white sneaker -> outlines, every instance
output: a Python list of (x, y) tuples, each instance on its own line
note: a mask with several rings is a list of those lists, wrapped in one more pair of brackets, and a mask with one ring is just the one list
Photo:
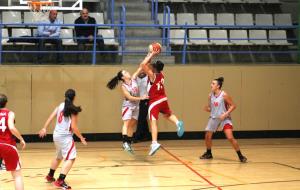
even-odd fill
[(128, 142), (124, 142), (123, 145), (123, 147), (124, 151), (129, 152), (127, 153), (133, 154), (133, 151), (129, 143)]
[(150, 146), (151, 150), (150, 148), (149, 156), (153, 156), (160, 148), (161, 145), (158, 143), (153, 144), (153, 142)]
[(0, 165), (0, 172), (1, 170), (6, 171), (6, 167), (4, 163), (2, 162)]

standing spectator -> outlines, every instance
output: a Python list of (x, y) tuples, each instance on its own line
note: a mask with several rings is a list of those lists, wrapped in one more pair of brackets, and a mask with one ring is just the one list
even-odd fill
[[(139, 104), (140, 108), (139, 111), (139, 115), (138, 120), (137, 129), (135, 133), (135, 142), (146, 140), (150, 137), (150, 135), (147, 118), (148, 112), (148, 106), (149, 100), (147, 99), (145, 100), (141, 100)], [(147, 88), (148, 83), (148, 79), (147, 75), (143, 72), (139, 74), (137, 78), (138, 87), (139, 87), (140, 96), (144, 96), (148, 95)]]
[[(79, 50), (83, 50), (85, 44), (90, 44), (94, 43), (94, 35), (96, 27), (92, 26), (75, 26), (75, 33), (79, 49)], [(87, 8), (83, 8), (80, 13), (80, 17), (75, 20), (75, 24), (97, 24), (95, 18), (89, 16), (89, 12)], [(101, 35), (97, 35), (96, 38), (96, 42), (99, 48), (99, 49), (103, 49), (104, 45), (104, 43), (103, 39)]]
[[(48, 20), (42, 24), (48, 24), (46, 25), (41, 25), (38, 27), (39, 47), (39, 51), (45, 51), (45, 43), (49, 43), (57, 45), (56, 46), (56, 51), (61, 51), (62, 49), (62, 40), (58, 37), (60, 37), (61, 26), (58, 25), (62, 23), (57, 19), (57, 14), (58, 14), (56, 10), (51, 10), (49, 13), (49, 20)], [(57, 53), (57, 62), (60, 63), (62, 62), (62, 55), (61, 53)], [(44, 53), (39, 53), (38, 56), (38, 62), (40, 63)]]

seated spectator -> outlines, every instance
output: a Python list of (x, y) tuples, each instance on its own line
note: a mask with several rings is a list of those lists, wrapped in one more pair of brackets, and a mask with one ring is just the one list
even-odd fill
[[(94, 41), (95, 26), (75, 26), (75, 31), (76, 39), (80, 49), (82, 50), (83, 49), (83, 45), (89, 43), (93, 43)], [(88, 9), (84, 8), (85, 9), (82, 9), (80, 13), (80, 17), (75, 20), (75, 24), (97, 24), (95, 18), (89, 16), (89, 12)], [(99, 49), (103, 49), (104, 45), (104, 43), (103, 39), (101, 35), (97, 35), (96, 38), (96, 42), (99, 48)]]
[[(60, 37), (60, 34), (61, 26), (55, 25), (57, 24), (61, 24), (61, 23), (57, 18), (57, 11), (55, 10), (51, 10), (49, 13), (49, 20), (48, 20), (45, 22), (42, 23), (47, 24), (51, 24), (49, 25), (41, 25), (38, 27), (39, 47), (39, 51), (45, 51), (45, 43), (49, 43), (57, 45), (56, 46), (56, 51), (61, 51), (62, 49), (62, 40), (58, 37)], [(62, 63), (62, 53), (57, 53), (57, 61), (58, 63)], [(39, 53), (38, 56), (38, 62), (40, 63), (44, 54), (45, 53)]]

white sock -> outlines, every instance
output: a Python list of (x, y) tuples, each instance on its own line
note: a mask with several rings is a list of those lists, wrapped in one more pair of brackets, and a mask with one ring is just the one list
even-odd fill
[(178, 127), (179, 121), (179, 120), (177, 120), (176, 124)]
[(155, 141), (152, 141), (152, 144), (157, 144), (159, 142)]

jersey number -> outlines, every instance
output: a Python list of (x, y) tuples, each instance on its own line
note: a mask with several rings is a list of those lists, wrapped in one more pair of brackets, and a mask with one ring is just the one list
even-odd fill
[(157, 89), (159, 92), (162, 88), (163, 89), (164, 80), (162, 77), (161, 81), (156, 84), (157, 85)]
[(60, 112), (58, 119), (58, 123), (61, 123), (63, 118), (63, 112)]
[(1, 128), (2, 132), (6, 132), (5, 131), (7, 127), (5, 124), (6, 123), (5, 118), (6, 117), (2, 117), (0, 120), (0, 130)]

